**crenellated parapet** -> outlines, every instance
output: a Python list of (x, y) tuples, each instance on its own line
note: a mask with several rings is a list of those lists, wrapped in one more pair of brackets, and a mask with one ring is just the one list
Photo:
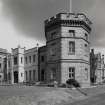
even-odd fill
[(92, 23), (91, 22), (84, 14), (80, 13), (74, 14), (76, 13), (60, 13), (58, 14), (54, 17), (48, 18), (50, 19), (45, 20), (45, 29), (46, 31), (58, 26), (61, 26), (59, 25), (63, 26), (78, 27), (82, 27), (88, 31), (90, 34), (91, 29), (91, 25)]

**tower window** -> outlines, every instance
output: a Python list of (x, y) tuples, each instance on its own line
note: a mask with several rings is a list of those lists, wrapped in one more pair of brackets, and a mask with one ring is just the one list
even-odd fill
[(85, 35), (86, 40), (88, 40), (88, 34), (86, 32)]
[(75, 79), (75, 68), (74, 67), (70, 67), (69, 70), (69, 79)]
[(85, 44), (85, 47), (87, 47), (87, 44)]
[(69, 41), (69, 52), (70, 54), (74, 54), (75, 52), (75, 42), (73, 41)]
[(51, 39), (54, 39), (55, 37), (56, 32), (52, 32), (51, 35)]
[(73, 30), (69, 30), (69, 33), (70, 37), (75, 37), (75, 31)]

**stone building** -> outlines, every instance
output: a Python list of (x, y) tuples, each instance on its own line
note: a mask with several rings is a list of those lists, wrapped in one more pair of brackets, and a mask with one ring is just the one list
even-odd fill
[(34, 48), (26, 50), (25, 49), (24, 56), (24, 64), (25, 78), (25, 82), (34, 82), (38, 81), (38, 47), (34, 47)]
[(90, 53), (90, 73), (91, 83), (102, 83), (105, 78), (105, 66), (104, 59), (104, 55), (103, 55), (100, 53), (95, 54), (94, 51), (94, 49), (92, 49)]
[(55, 80), (59, 82), (57, 83), (65, 83), (66, 81), (66, 80), (74, 78), (75, 79), (80, 83), (82, 87), (85, 87), (90, 85), (90, 64), (89, 60), (90, 50), (90, 43), (89, 39), (91, 30), (91, 23), (87, 17), (83, 14), (79, 13), (78, 14), (70, 13), (60, 13), (55, 16), (56, 17), (51, 17), (50, 19), (45, 21), (45, 36), (47, 41), (46, 44), (46, 54), (47, 64), (46, 68), (47, 74), (47, 82), (53, 81)]
[(94, 49), (91, 49), (90, 56), (90, 82), (92, 83), (96, 83), (96, 74), (97, 62), (97, 58), (94, 52)]
[(7, 64), (6, 69), (7, 71), (8, 72), (3, 74), (7, 74), (7, 80), (8, 82), (13, 84), (16, 83), (29, 82), (33, 82), (38, 81), (38, 47), (37, 47), (30, 49), (26, 50), (25, 47), (23, 48), (19, 46), (18, 47), (14, 49), (12, 47), (12, 53), (8, 53), (7, 56), (6, 60)]
[(14, 49), (12, 48), (11, 60), (11, 64), (10, 68), (12, 65), (11, 72), (11, 80), (12, 84), (15, 83), (20, 83), (24, 81), (24, 54), (25, 48), (21, 48), (19, 45), (18, 47)]
[(39, 68), (38, 69), (39, 73), (38, 77), (39, 75), (39, 81), (44, 82), (46, 82), (46, 73), (47, 75), (46, 66), (47, 66), (46, 59), (46, 55), (47, 57), (46, 52), (46, 46), (42, 46), (44, 47), (40, 47), (38, 51), (39, 58), (38, 59)]
[(6, 49), (4, 49), (0, 48), (0, 81), (2, 82), (7, 81), (7, 55), (8, 53)]
[(96, 64), (97, 62), (96, 73), (96, 83), (102, 83), (103, 79), (104, 81), (105, 75), (105, 68), (104, 59), (104, 55), (101, 55), (101, 53), (99, 53), (97, 54), (96, 55), (97, 60)]

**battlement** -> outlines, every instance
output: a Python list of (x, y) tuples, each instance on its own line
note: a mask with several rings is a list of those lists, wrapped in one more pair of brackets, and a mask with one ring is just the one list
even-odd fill
[(90, 32), (91, 30), (91, 26), (92, 22), (86, 17), (87, 16), (82, 13), (76, 13), (78, 14), (72, 13), (61, 13), (57, 14), (57, 15), (46, 20), (45, 21), (45, 27), (47, 28), (52, 27), (52, 25), (62, 24), (66, 24), (70, 26), (75, 26), (73, 25), (79, 26), (83, 26), (84, 25)]
[(45, 23), (46, 25), (51, 22), (55, 20), (81, 20), (85, 22), (89, 25), (93, 24), (92, 23), (86, 16), (85, 14), (81, 13), (76, 13), (78, 14), (72, 13), (61, 13), (57, 14), (57, 15), (50, 18), (46, 20), (45, 19)]

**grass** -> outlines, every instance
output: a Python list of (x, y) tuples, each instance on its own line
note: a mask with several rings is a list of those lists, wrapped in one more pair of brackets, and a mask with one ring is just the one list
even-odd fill
[[(80, 90), (84, 93), (87, 93), (88, 96), (86, 96), (80, 92), (76, 90), (66, 89), (56, 88), (50, 87), (52, 88), (46, 87), (30, 86), (0, 86), (0, 105), (68, 105), (66, 104), (71, 105), (83, 105), (85, 104), (80, 104), (76, 103), (76, 102), (79, 102), (80, 103), (84, 101), (78, 101), (81, 100), (87, 100), (92, 99), (89, 97), (96, 97), (95, 99), (98, 99), (100, 99), (95, 96), (97, 95), (102, 94), (105, 92), (104, 89), (105, 91), (105, 86), (100, 86), (96, 88), (82, 89)], [(72, 103), (74, 102), (75, 102), (75, 103), (75, 104), (70, 104)], [(86, 105), (88, 105), (87, 103)], [(96, 103), (95, 105), (97, 105)]]

